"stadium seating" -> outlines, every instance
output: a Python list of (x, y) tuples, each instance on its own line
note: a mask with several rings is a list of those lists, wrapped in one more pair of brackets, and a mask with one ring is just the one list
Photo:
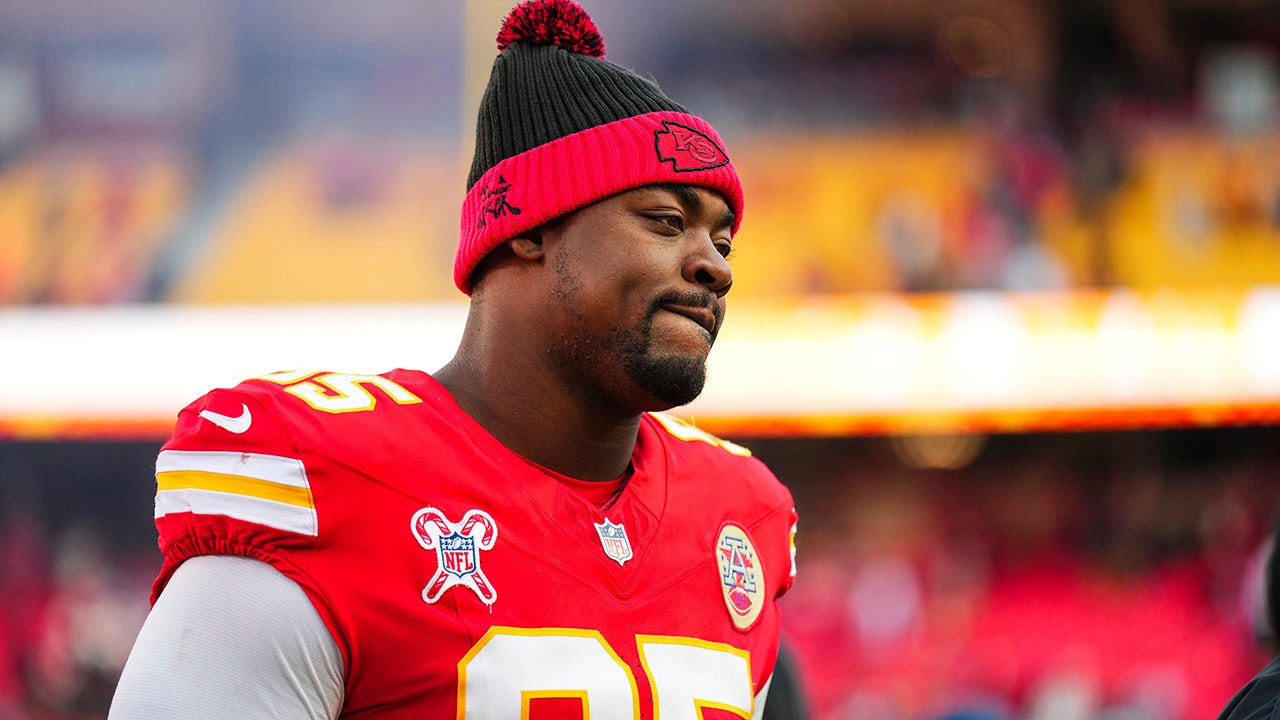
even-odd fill
[(159, 148), (128, 148), (94, 146), (37, 150), (11, 165), (0, 178), (0, 303), (106, 304), (142, 300), (147, 292), (148, 277), (186, 206), (191, 192), (191, 176), (181, 155)]
[(443, 156), (426, 147), (384, 148), (314, 140), (271, 152), (257, 163), (240, 191), (211, 232), (197, 260), (184, 269), (174, 284), (173, 301), (201, 303), (250, 302), (387, 302), (435, 300), (460, 297), (451, 282), (452, 246), (462, 192), (455, 155)]

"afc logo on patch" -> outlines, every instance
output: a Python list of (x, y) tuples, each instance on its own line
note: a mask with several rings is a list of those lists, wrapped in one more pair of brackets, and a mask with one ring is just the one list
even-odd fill
[(756, 623), (764, 606), (764, 577), (753, 542), (745, 530), (738, 525), (727, 523), (722, 527), (716, 542), (715, 553), (722, 593), (731, 621), (738, 630), (747, 631)]
[(469, 588), (487, 605), (492, 605), (496, 599), (496, 592), (481, 568), (479, 551), (491, 549), (496, 541), (497, 527), (491, 516), (479, 509), (469, 510), (458, 523), (451, 523), (442, 511), (433, 507), (424, 507), (414, 514), (411, 521), (411, 531), (421, 546), (428, 550), (435, 550), (437, 559), (436, 571), (422, 590), (422, 599), (428, 603), (436, 603), (449, 588), (459, 585)]

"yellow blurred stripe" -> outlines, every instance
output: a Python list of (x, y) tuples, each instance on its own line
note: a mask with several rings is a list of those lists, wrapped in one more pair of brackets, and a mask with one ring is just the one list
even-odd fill
[(247, 477), (195, 471), (171, 471), (156, 473), (158, 491), (186, 490), (190, 489), (214, 491), (263, 499), (314, 509), (314, 502), (309, 488), (291, 486), (279, 483)]

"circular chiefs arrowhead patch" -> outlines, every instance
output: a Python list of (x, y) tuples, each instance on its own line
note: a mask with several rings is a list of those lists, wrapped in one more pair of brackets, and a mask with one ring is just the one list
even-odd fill
[(738, 630), (747, 631), (756, 623), (763, 608), (765, 588), (764, 574), (754, 544), (745, 529), (733, 523), (726, 523), (722, 528), (717, 539), (715, 551), (722, 594), (731, 620)]

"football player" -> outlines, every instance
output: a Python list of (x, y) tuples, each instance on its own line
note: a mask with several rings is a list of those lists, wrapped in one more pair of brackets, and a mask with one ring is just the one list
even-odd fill
[(467, 323), (454, 358), (435, 373), (396, 369), (379, 376), (308, 370), (270, 373), (203, 396), (184, 409), (157, 460), (155, 516), (164, 562), (153, 587), (153, 608), (135, 644), (110, 711), (111, 719), (240, 717), (453, 720), (554, 717), (683, 720), (762, 717), (779, 647), (779, 598), (793, 582), (795, 513), (790, 493), (750, 451), (660, 413), (699, 395), (733, 280), (728, 258), (743, 213), (742, 185), (716, 130), (636, 73), (606, 60), (601, 36), (582, 8), (568, 0), (532, 0), (513, 9), (501, 28), (492, 74), (481, 107), (454, 271), (455, 284), (471, 298)]

